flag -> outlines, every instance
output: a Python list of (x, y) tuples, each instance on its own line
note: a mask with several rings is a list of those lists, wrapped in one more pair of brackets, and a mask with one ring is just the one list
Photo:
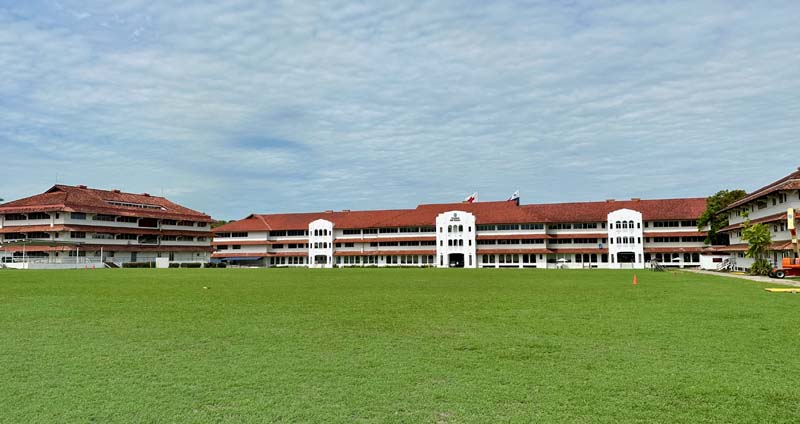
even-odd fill
[(475, 192), (464, 200), (464, 202), (468, 203), (472, 203), (476, 201), (478, 193), (476, 192)]
[(508, 200), (509, 201), (514, 201), (519, 200), (520, 196), (520, 194), (519, 190), (516, 190)]

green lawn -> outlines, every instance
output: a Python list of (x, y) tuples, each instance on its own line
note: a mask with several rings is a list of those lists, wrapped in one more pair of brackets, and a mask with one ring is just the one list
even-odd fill
[(761, 284), (742, 280), (690, 274), (638, 272), (640, 285), (632, 286), (633, 271), (599, 271), (376, 269), (343, 270), (180, 270), (0, 271), (0, 423), (119, 422), (328, 422), (669, 422), (798, 422), (800, 409), (800, 295), (765, 293)]

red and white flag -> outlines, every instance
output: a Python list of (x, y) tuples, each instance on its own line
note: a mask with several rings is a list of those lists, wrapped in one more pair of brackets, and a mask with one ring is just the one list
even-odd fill
[(472, 203), (476, 201), (478, 193), (476, 192), (471, 195), (467, 197), (464, 201), (464, 202), (468, 203)]

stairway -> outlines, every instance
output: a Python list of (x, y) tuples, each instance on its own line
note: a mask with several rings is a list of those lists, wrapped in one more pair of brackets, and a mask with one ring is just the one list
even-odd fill
[(650, 261), (650, 269), (655, 272), (663, 272), (667, 269), (656, 260), (654, 259)]

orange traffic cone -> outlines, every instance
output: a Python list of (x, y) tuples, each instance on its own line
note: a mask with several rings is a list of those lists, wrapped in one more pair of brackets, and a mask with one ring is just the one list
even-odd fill
[(634, 286), (638, 285), (638, 282), (636, 274), (634, 274), (633, 280), (633, 284)]

